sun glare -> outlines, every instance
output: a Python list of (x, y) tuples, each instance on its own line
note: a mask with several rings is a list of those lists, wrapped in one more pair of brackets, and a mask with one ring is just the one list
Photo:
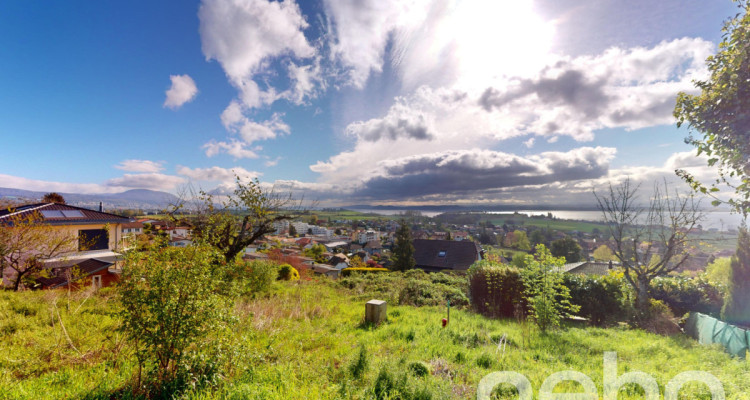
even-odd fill
[(446, 27), (450, 27), (456, 46), (455, 50), (460, 66), (460, 83), (471, 88), (482, 90), (489, 82), (504, 77), (527, 76), (538, 71), (548, 59), (555, 28), (552, 23), (543, 21), (533, 10), (533, 4), (528, 1), (461, 1), (457, 6)]

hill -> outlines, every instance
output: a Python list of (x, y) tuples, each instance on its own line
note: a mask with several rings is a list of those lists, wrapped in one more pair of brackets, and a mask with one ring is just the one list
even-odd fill
[[(61, 193), (69, 204), (77, 206), (93, 208), (97, 207), (101, 201), (106, 209), (128, 208), (135, 209), (161, 209), (171, 204), (174, 204), (178, 199), (175, 195), (165, 192), (143, 189), (133, 189), (124, 192), (116, 193), (89, 194), (71, 193)], [(0, 197), (7, 197), (24, 199), (32, 201), (36, 201), (42, 198), (48, 192), (31, 191), (12, 188), (0, 188)]]

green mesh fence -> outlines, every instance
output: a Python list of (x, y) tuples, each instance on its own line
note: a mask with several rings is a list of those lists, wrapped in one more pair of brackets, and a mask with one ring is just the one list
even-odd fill
[(720, 343), (731, 354), (744, 359), (749, 348), (750, 338), (750, 332), (743, 329), (726, 323), (704, 314), (698, 313), (691, 313), (685, 325), (685, 333), (702, 344)]

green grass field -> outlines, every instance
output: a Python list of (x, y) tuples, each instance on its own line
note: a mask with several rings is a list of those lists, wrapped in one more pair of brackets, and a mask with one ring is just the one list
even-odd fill
[[(241, 300), (236, 304), (237, 325), (227, 340), (225, 377), (213, 387), (187, 393), (185, 399), (376, 399), (376, 389), (389, 382), (402, 392), (399, 398), (442, 399), (472, 399), (481, 378), (492, 371), (515, 371), (527, 376), (536, 391), (547, 376), (557, 371), (574, 370), (587, 374), (596, 383), (601, 397), (604, 351), (617, 351), (619, 373), (640, 370), (653, 375), (662, 390), (670, 379), (684, 370), (703, 370), (718, 376), (730, 399), (750, 399), (749, 364), (726, 355), (721, 349), (701, 346), (684, 336), (662, 337), (627, 328), (603, 329), (575, 325), (544, 335), (528, 324), (512, 320), (490, 320), (466, 310), (452, 310), (449, 327), (441, 328), (444, 307), (388, 306), (388, 322), (378, 327), (363, 325), (364, 303), (374, 295), (341, 288), (335, 282), (314, 280), (295, 283), (278, 283), (262, 298)], [(96, 293), (36, 292), (0, 292), (0, 399), (109, 398), (132, 379), (136, 367), (131, 350), (117, 330), (116, 302), (110, 288)], [(687, 387), (681, 399), (709, 398), (699, 385)], [(619, 399), (639, 399), (632, 388), (622, 391)], [(504, 351), (498, 349), (498, 340), (507, 333), (508, 343)], [(558, 391), (576, 389), (575, 383), (558, 385)], [(427, 373), (420, 377), (415, 362), (427, 367)], [(364, 347), (364, 363), (356, 363)]]

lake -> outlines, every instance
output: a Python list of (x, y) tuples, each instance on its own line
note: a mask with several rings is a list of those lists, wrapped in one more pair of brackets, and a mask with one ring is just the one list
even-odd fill
[[(524, 214), (530, 216), (546, 216), (549, 212), (556, 218), (561, 219), (591, 221), (602, 221), (602, 213), (599, 211), (581, 211), (559, 210), (544, 210), (520, 209), (516, 211), (471, 211), (479, 213), (485, 212), (489, 214), (507, 215), (511, 215), (515, 213)], [(715, 228), (721, 230), (737, 229), (743, 221), (743, 217), (739, 214), (733, 214), (727, 211), (704, 211), (705, 217), (700, 223), (704, 229), (708, 229)], [(402, 214), (408, 210), (390, 209), (385, 210), (377, 209), (352, 209), (353, 211), (391, 216)], [(422, 215), (429, 217), (433, 217), (442, 213), (434, 210), (428, 211), (411, 209), (410, 211), (420, 211)]]

